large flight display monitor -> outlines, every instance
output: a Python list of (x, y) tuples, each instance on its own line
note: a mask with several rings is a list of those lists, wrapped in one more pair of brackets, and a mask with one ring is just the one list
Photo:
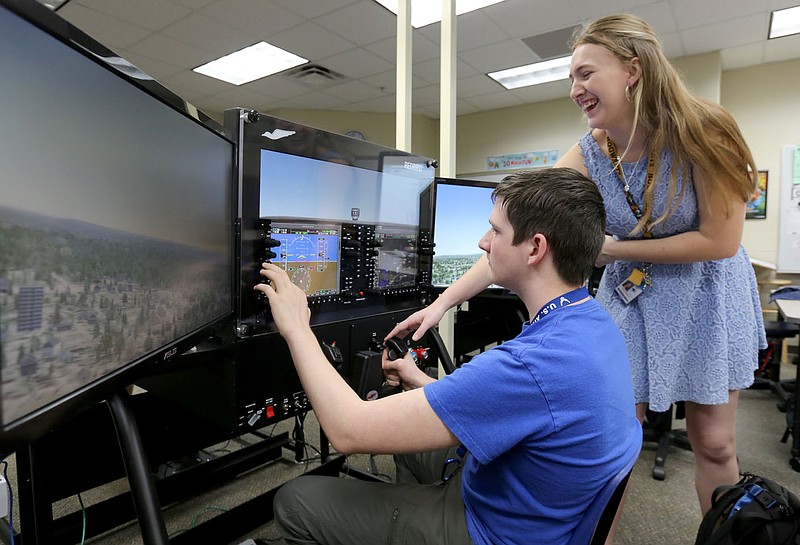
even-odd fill
[(423, 305), (430, 285), (430, 259), (424, 259), (432, 253), (430, 195), (435, 173), (431, 159), (243, 109), (225, 111), (225, 126), (239, 139), (240, 189), (240, 281), (237, 301), (238, 333), (243, 337), (274, 332), (266, 301), (252, 288), (263, 279), (258, 275), (264, 260), (282, 266), (307, 295), (312, 309), (312, 325), (351, 319), (377, 313)]
[(437, 287), (447, 287), (469, 270), (485, 252), (478, 247), (479, 240), (486, 234), (490, 226), (489, 219), (494, 205), (491, 196), (496, 184), (492, 182), (437, 178), (435, 186), (435, 214), (434, 229), (435, 255), (433, 259), (433, 285)]
[(3, 75), (0, 91), (0, 170), (0, 409), (0, 453), (42, 434), (65, 414), (130, 383), (137, 372), (184, 352), (233, 317), (235, 146), (218, 124), (215, 128), (198, 117), (180, 99), (36, 2), (0, 0), (0, 65)]

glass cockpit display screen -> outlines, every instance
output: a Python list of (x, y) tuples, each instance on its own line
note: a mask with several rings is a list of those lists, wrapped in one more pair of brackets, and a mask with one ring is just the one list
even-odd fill
[(294, 284), (302, 288), (309, 297), (339, 294), (339, 252), (340, 226), (333, 224), (273, 223), (271, 227), (271, 237), (280, 243), (276, 250), (277, 257), (271, 261), (285, 269)]
[(379, 289), (408, 288), (415, 286), (418, 263), (417, 246), (417, 234), (416, 230), (394, 226), (380, 226), (376, 230), (376, 240), (379, 244), (374, 288)]

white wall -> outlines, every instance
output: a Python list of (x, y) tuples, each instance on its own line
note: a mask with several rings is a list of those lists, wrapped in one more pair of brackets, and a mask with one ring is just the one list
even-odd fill
[(781, 146), (789, 144), (800, 144), (800, 109), (797, 104), (800, 93), (800, 60), (780, 62), (747, 69), (724, 72), (722, 76), (722, 103), (736, 118), (745, 137), (753, 152), (758, 169), (769, 171), (766, 219), (754, 219), (745, 221), (744, 244), (751, 257), (777, 263), (779, 199), (779, 185), (781, 177)]

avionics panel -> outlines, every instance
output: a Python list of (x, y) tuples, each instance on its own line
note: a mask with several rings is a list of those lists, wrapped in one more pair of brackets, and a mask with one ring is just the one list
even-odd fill
[(308, 296), (312, 312), (312, 326), (421, 307), (428, 302), (433, 246), (430, 236), (432, 213), (431, 197), (435, 160), (261, 114), (251, 110), (236, 109), (225, 111), (225, 124), (239, 142), (240, 188), (240, 279), (237, 295), (237, 332), (242, 338), (274, 331), (267, 303), (253, 288), (263, 280), (259, 273), (264, 260), (282, 265)]
[(126, 385), (145, 371), (142, 364), (162, 362), (192, 347), (233, 316), (234, 208), (234, 143), (223, 135), (223, 130), (139, 71), (36, 2), (0, 0), (0, 65), (4, 74), (0, 94), (3, 120), (0, 124), (0, 190), (0, 425), (0, 452), (43, 434), (67, 414)]

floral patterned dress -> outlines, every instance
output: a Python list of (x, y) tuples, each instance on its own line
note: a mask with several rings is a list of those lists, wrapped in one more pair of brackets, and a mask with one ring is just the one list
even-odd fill
[[(615, 290), (641, 263), (618, 261), (607, 265), (596, 297), (609, 311), (622, 331), (629, 350), (636, 403), (649, 403), (652, 411), (666, 411), (673, 402), (685, 400), (703, 404), (720, 404), (728, 402), (728, 391), (744, 389), (753, 383), (759, 348), (767, 347), (755, 274), (744, 248), (740, 247), (736, 255), (726, 259), (678, 264), (651, 264), (652, 283), (632, 302), (625, 304)], [(623, 186), (611, 160), (605, 155), (591, 134), (587, 132), (579, 144), (589, 176), (597, 184), (603, 197), (607, 213), (607, 232), (620, 239), (628, 239), (637, 222), (624, 193)], [(669, 219), (653, 227), (653, 236), (659, 238), (697, 229), (699, 224), (696, 195), (690, 178), (679, 177), (678, 184), (688, 184), (680, 204)], [(667, 206), (667, 184), (671, 171), (671, 155), (666, 150), (661, 156), (652, 216), (658, 218)], [(648, 157), (644, 156), (638, 163), (622, 163), (622, 169), (636, 203), (642, 204)]]

